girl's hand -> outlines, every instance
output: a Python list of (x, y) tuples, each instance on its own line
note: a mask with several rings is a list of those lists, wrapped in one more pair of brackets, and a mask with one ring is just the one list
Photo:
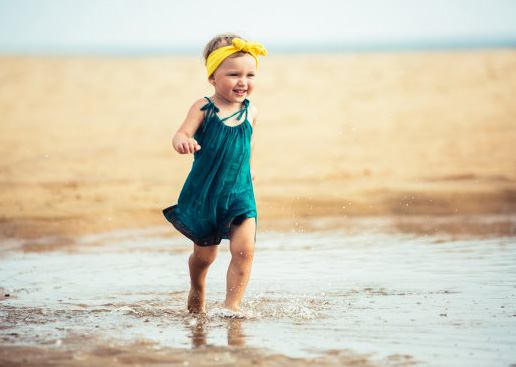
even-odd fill
[(202, 148), (201, 147), (194, 138), (188, 138), (181, 141), (177, 144), (176, 149), (180, 154), (190, 154), (200, 150)]

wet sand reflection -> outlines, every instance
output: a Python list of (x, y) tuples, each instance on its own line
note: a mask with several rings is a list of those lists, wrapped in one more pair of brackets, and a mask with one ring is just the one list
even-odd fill
[[(192, 348), (200, 348), (208, 346), (208, 339), (209, 331), (212, 325), (208, 319), (204, 316), (196, 315), (187, 323), (190, 330), (190, 337), (192, 344)], [(239, 319), (229, 318), (224, 320), (227, 330), (227, 346), (242, 346), (246, 345), (246, 336), (243, 330), (243, 325), (244, 319)]]

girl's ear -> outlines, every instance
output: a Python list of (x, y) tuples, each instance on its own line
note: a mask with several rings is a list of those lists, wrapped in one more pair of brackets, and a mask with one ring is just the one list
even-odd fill
[(215, 85), (215, 79), (213, 75), (213, 73), (208, 79), (210, 83), (210, 84)]

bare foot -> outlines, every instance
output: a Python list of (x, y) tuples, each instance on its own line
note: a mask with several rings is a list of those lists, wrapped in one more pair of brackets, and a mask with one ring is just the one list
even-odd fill
[(232, 312), (225, 316), (225, 317), (229, 318), (240, 319), (245, 319), (249, 318), (247, 313), (241, 309), (237, 306), (231, 305), (226, 304), (225, 307), (228, 310)]
[(188, 298), (188, 303), (187, 307), (189, 312), (192, 313), (205, 313), (205, 294), (204, 289), (196, 289), (193, 287), (191, 287)]

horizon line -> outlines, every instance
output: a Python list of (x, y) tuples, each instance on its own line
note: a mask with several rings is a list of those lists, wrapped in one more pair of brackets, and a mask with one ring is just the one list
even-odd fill
[[(357, 52), (424, 51), (453, 50), (482, 49), (516, 48), (516, 37), (512, 36), (504, 38), (490, 38), (478, 39), (466, 38), (444, 39), (406, 40), (351, 42), (335, 42), (323, 44), (300, 44), (274, 45), (266, 47), (270, 54), (328, 53)], [(164, 45), (156, 46), (134, 45), (129, 46), (115, 45), (49, 45), (27, 45), (19, 47), (0, 43), (0, 56), (121, 56), (134, 57), (157, 56), (192, 56), (200, 54), (199, 48), (190, 46), (168, 46)]]

